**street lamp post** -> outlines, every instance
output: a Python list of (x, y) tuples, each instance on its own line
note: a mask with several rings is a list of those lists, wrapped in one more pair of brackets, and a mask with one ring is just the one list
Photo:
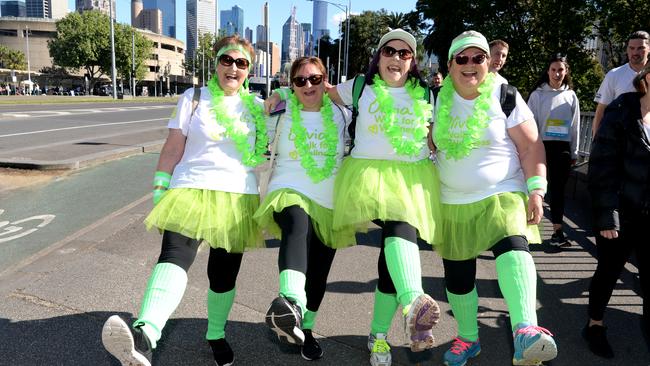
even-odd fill
[(113, 0), (109, 0), (110, 16), (110, 26), (111, 48), (111, 61), (112, 87), (113, 99), (117, 99), (116, 71), (115, 52), (114, 32), (113, 13)]
[[(349, 47), (349, 43), (350, 21), (350, 15), (349, 11), (351, 7), (351, 0), (348, 1), (348, 5), (336, 3), (328, 1), (322, 0), (306, 0), (312, 2), (324, 2), (331, 5), (335, 6), (341, 10), (345, 11), (346, 17), (346, 32), (345, 36), (346, 40), (345, 41), (346, 45), (344, 58), (345, 66), (344, 65), (346, 80), (348, 75), (348, 69)], [(320, 50), (320, 34), (319, 36), (318, 49), (318, 54)], [(341, 40), (339, 38), (339, 46)]]

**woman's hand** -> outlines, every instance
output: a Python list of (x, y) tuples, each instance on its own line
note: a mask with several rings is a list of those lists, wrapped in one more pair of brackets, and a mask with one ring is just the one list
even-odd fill
[(609, 229), (611, 230), (601, 230), (600, 233), (601, 236), (607, 239), (614, 239), (618, 238), (619, 235), (617, 230), (613, 229)]
[(276, 93), (272, 93), (265, 101), (264, 99), (264, 110), (267, 115), (269, 115), (275, 108), (280, 102), (281, 100), (280, 96)]
[(534, 191), (529, 194), (527, 213), (528, 222), (526, 222), (530, 225), (535, 225), (539, 224), (542, 218), (543, 214), (543, 202), (542, 204), (543, 199), (541, 195)]

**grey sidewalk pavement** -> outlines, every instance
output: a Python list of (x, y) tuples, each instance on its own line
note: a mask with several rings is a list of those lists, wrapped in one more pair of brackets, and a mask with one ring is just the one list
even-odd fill
[[(40, 252), (21, 267), (0, 271), (0, 365), (117, 365), (116, 361), (103, 350), (100, 338), (102, 324), (109, 315), (118, 314), (131, 321), (137, 313), (148, 276), (160, 251), (160, 234), (146, 231), (141, 222), (151, 207), (150, 197), (146, 196)], [(591, 355), (579, 333), (586, 320), (587, 288), (595, 267), (593, 238), (588, 237), (588, 208), (585, 204), (584, 186), (579, 180), (574, 191), (568, 190), (567, 230), (575, 245), (555, 254), (545, 244), (532, 249), (538, 272), (538, 323), (554, 332), (559, 348), (559, 357), (547, 365), (650, 365), (648, 350), (644, 348), (638, 324), (641, 310), (636, 267), (628, 265), (614, 295), (606, 318), (610, 329), (610, 340), (616, 353), (615, 360), (604, 360)], [(328, 291), (321, 307), (314, 331), (321, 340), (325, 355), (316, 365), (368, 365), (368, 353), (366, 346), (375, 288), (378, 232), (373, 231), (360, 237), (359, 246), (338, 251), (329, 279)], [(237, 293), (227, 329), (227, 337), (235, 352), (236, 365), (306, 365), (297, 348), (280, 345), (263, 323), (264, 314), (278, 287), (277, 262), (278, 242), (268, 241), (269, 248), (247, 252), (238, 278)], [(190, 272), (185, 297), (165, 328), (154, 358), (154, 365), (214, 365), (209, 348), (203, 337), (206, 329), (207, 250), (201, 250)], [(467, 365), (510, 365), (512, 344), (506, 307), (499, 291), (492, 255), (487, 253), (478, 261), (477, 286), (480, 297), (479, 322), (483, 353)], [(438, 345), (434, 350), (418, 354), (408, 352), (401, 319), (396, 315), (388, 338), (393, 350), (394, 365), (442, 365), (442, 355), (453, 339), (456, 329), (444, 292), (441, 260), (429, 247), (421, 245), (421, 255), (424, 289), (440, 303), (444, 315), (434, 331)], [(550, 235), (550, 223), (545, 221), (543, 227), (546, 238)]]

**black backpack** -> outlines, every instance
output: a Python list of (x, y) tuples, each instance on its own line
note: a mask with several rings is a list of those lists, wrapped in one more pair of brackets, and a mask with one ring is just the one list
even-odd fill
[[(501, 109), (508, 118), (516, 106), (516, 102), (517, 88), (509, 84), (502, 84), (500, 94), (500, 101)], [(439, 86), (432, 89), (432, 91), (434, 98), (434, 103), (436, 102), (437, 98), (439, 92), (441, 87)]]

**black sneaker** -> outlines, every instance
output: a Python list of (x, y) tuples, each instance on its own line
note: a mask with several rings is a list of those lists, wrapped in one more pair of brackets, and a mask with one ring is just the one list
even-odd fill
[(284, 297), (278, 297), (273, 300), (266, 313), (266, 323), (277, 335), (280, 341), (286, 343), (299, 345), (303, 345), (305, 337), (301, 329), (302, 325), (302, 313), (300, 307)]
[(598, 325), (594, 325), (590, 326), (587, 324), (583, 330), (583, 336), (587, 342), (588, 346), (592, 353), (598, 356), (609, 359), (613, 358), (614, 354), (612, 349), (607, 339), (606, 332), (606, 327)]
[(572, 245), (571, 244), (567, 239), (565, 235), (562, 230), (563, 229), (558, 229), (552, 234), (550, 239), (549, 244), (555, 247), (561, 247), (559, 248), (569, 247)]
[(234, 360), (234, 355), (232, 350), (227, 341), (224, 338), (216, 340), (208, 340), (209, 343), (212, 350), (214, 359), (217, 366), (229, 366), (233, 364)]
[(151, 343), (140, 327), (131, 328), (117, 315), (113, 315), (107, 319), (102, 329), (102, 342), (106, 350), (119, 360), (122, 365), (137, 366), (151, 366), (152, 354), (152, 350)]
[(323, 357), (323, 351), (318, 342), (313, 336), (311, 330), (307, 329), (303, 330), (304, 336), (304, 343), (301, 349), (301, 354), (304, 359), (310, 361), (319, 359)]

